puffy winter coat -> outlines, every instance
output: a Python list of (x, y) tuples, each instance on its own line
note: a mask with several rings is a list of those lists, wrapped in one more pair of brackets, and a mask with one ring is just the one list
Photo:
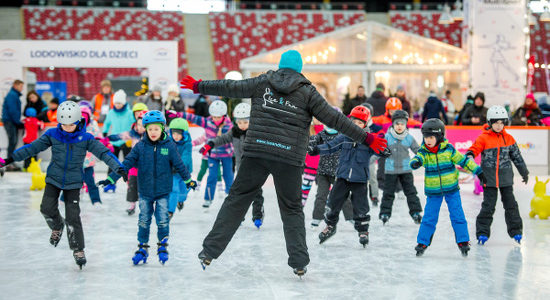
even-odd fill
[(385, 159), (385, 174), (398, 174), (411, 173), (412, 169), (410, 166), (410, 160), (409, 149), (413, 151), (416, 155), (420, 147), (412, 135), (407, 132), (403, 132), (400, 136), (391, 128), (385, 136), (388, 143), (388, 147), (391, 151), (391, 155)]
[[(330, 176), (336, 176), (339, 161), (340, 151), (335, 152), (327, 155), (323, 155), (320, 157), (318, 166), (317, 170), (317, 174), (321, 175)], [(325, 129), (316, 135), (310, 138), (310, 146), (316, 146), (327, 143), (335, 139), (338, 135), (338, 133), (332, 134), (327, 133)]]
[[(180, 155), (183, 162), (189, 173), (192, 173), (193, 169), (192, 152), (192, 139), (188, 131), (184, 132), (183, 133), (183, 139), (177, 142), (172, 139), (172, 140), (176, 145), (178, 152)], [(174, 173), (177, 171), (173, 169)]]
[(21, 103), (20, 98), (22, 94), (18, 91), (12, 87), (8, 93), (5, 97), (2, 107), (2, 122), (11, 122), (17, 124), (22, 124), (21, 117)]
[(513, 115), (512, 120), (512, 125), (516, 125), (523, 126), (525, 125), (530, 126), (541, 126), (542, 112), (538, 107), (532, 109), (528, 109), (523, 106), (518, 108)]
[[(139, 170), (138, 175), (138, 191), (140, 195), (149, 198), (156, 198), (167, 195), (172, 191), (173, 175), (172, 171), (173, 167), (181, 177), (186, 181), (190, 179), (190, 174), (184, 164), (178, 151), (175, 143), (163, 132), (163, 136), (158, 142), (153, 142), (146, 136), (132, 148), (131, 152), (125, 158), (122, 164), (127, 171), (135, 166)], [(116, 174), (112, 173), (108, 176), (115, 181), (121, 177)]]
[[(487, 116), (487, 111), (488, 109), (484, 106), (479, 107), (474, 104), (466, 109), (463, 115), (462, 120), (462, 124), (465, 125), (482, 125), (486, 123), (487, 123), (486, 114)], [(480, 122), (477, 124), (473, 124), (471, 119), (474, 117), (480, 118)]]
[(337, 152), (337, 151), (341, 150), (339, 160), (338, 168), (336, 176), (338, 178), (357, 183), (364, 183), (368, 182), (369, 176), (369, 164), (371, 156), (374, 155), (373, 150), (364, 144), (355, 142), (347, 136), (340, 134), (333, 140), (318, 146), (319, 151), (321, 155), (325, 155)]
[(237, 172), (240, 166), (244, 152), (244, 142), (246, 135), (247, 131), (243, 131), (235, 125), (230, 131), (226, 133), (211, 140), (214, 144), (214, 148), (229, 144), (232, 144), (234, 149), (235, 163), (235, 173)]
[(382, 91), (374, 91), (371, 96), (366, 102), (372, 105), (373, 109), (372, 116), (378, 116), (383, 115), (386, 111), (385, 107), (387, 99), (383, 93)]
[(274, 160), (296, 166), (303, 166), (309, 139), (309, 127), (313, 116), (327, 126), (353, 138), (355, 142), (363, 143), (368, 135), (364, 132), (341, 113), (337, 112), (316, 90), (311, 83), (301, 74), (286, 68), (275, 71), (270, 71), (257, 77), (238, 81), (228, 80), (202, 81), (198, 83), (199, 92), (203, 94), (216, 95), (238, 98), (251, 98), (252, 106), (249, 128), (246, 135), (244, 147), (244, 156)]
[(27, 102), (23, 110), (23, 112), (26, 112), (27, 108), (34, 108), (36, 111), (37, 112), (37, 116), (42, 112), (46, 110), (47, 110), (47, 106), (45, 102), (41, 99), (39, 97), (36, 102), (33, 102), (27, 99)]
[(444, 107), (441, 101), (436, 97), (432, 96), (430, 97), (429, 97), (426, 103), (425, 103), (422, 115), (422, 122), (423, 122), (427, 119), (434, 118), (441, 119), (440, 113), (441, 114), (443, 115), (443, 121), (448, 125), (448, 121)]
[[(213, 139), (226, 133), (230, 131), (233, 126), (233, 124), (228, 117), (224, 117), (224, 119), (218, 126), (212, 119), (212, 117), (202, 117), (191, 113), (183, 112), (182, 111), (181, 116), (191, 122), (199, 126), (204, 128), (207, 139)], [(214, 158), (233, 157), (233, 146), (230, 144), (226, 144), (225, 146), (221, 146), (214, 149), (213, 148), (209, 156), (209, 157)]]
[(97, 140), (89, 133), (85, 132), (84, 126), (79, 126), (75, 132), (69, 133), (61, 129), (61, 125), (59, 123), (57, 127), (48, 130), (37, 140), (16, 150), (13, 155), (15, 161), (23, 160), (29, 157), (34, 156), (50, 147), (52, 155), (50, 163), (47, 169), (46, 182), (59, 188), (67, 190), (74, 189), (80, 189), (83, 184), (83, 163), (86, 155), (86, 151), (89, 151), (98, 158), (106, 163), (111, 169), (116, 170), (122, 166), (112, 153), (102, 143)]
[(454, 165), (459, 165), (463, 168), (477, 175), (483, 171), (472, 159), (467, 158), (459, 152), (446, 140), (439, 145), (438, 153), (434, 153), (427, 149), (426, 145), (423, 143), (420, 149), (410, 162), (411, 167), (414, 162), (419, 161), (425, 168), (425, 194), (428, 196), (438, 196), (453, 193), (459, 190), (458, 178), (460, 174)]
[(23, 120), (23, 121), (25, 128), (25, 133), (23, 137), (23, 141), (26, 145), (32, 142), (38, 138), (38, 135), (39, 131), (44, 129), (44, 123), (40, 121), (35, 117), (28, 117)]
[(164, 112), (164, 105), (161, 97), (160, 99), (154, 99), (151, 94), (149, 97), (147, 97), (144, 103), (147, 105), (149, 111), (153, 110), (157, 110), (163, 112)]
[(522, 176), (527, 176), (529, 173), (520, 151), (514, 138), (503, 129), (499, 134), (490, 129), (489, 125), (485, 125), (483, 133), (478, 137), (474, 143), (468, 150), (475, 156), (481, 154), (481, 167), (487, 180), (486, 185), (490, 187), (504, 187), (513, 185), (513, 177), (512, 162)]
[[(103, 130), (104, 133), (110, 132), (111, 135), (115, 135), (124, 132), (128, 131), (131, 129), (134, 122), (135, 121), (133, 113), (128, 107), (128, 104), (126, 104), (123, 109), (119, 111), (115, 108), (111, 109), (108, 113), (104, 123)], [(112, 144), (113, 146), (120, 147), (125, 141), (113, 141)]]

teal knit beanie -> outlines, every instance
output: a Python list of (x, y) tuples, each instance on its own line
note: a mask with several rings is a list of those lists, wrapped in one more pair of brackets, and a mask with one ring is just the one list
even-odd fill
[(303, 64), (301, 56), (299, 52), (295, 50), (288, 50), (281, 55), (281, 58), (279, 64), (279, 69), (288, 68), (293, 70), (299, 73), (301, 73), (302, 68)]

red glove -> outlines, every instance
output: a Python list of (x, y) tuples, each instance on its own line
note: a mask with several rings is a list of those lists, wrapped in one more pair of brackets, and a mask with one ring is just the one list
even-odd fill
[(387, 148), (387, 141), (383, 138), (369, 133), (368, 135), (367, 133), (367, 137), (365, 140), (365, 144), (369, 146), (375, 153), (379, 154)]
[(213, 143), (211, 142), (209, 142), (203, 146), (199, 151), (202, 155), (209, 155), (213, 147)]
[(194, 93), (199, 93), (198, 86), (199, 82), (203, 81), (200, 78), (198, 81), (189, 75), (188, 75), (180, 81), (180, 88), (184, 89), (188, 89), (193, 90)]

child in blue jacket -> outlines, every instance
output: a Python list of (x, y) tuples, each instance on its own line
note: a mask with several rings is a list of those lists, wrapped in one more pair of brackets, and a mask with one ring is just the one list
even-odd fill
[[(172, 173), (173, 168), (180, 174), (188, 188), (196, 188), (196, 183), (192, 179), (179, 154), (176, 145), (167, 135), (164, 130), (166, 123), (164, 114), (157, 110), (146, 113), (142, 120), (142, 122), (146, 129), (146, 135), (133, 148), (122, 164), (127, 171), (135, 166), (139, 170), (138, 175), (139, 205), (140, 211), (138, 225), (138, 249), (132, 259), (135, 265), (142, 261), (146, 263), (148, 255), (150, 227), (153, 213), (157, 224), (158, 250), (159, 261), (163, 264), (168, 260), (167, 244), (169, 233), (169, 216), (168, 212), (169, 196), (172, 191), (173, 178)], [(117, 174), (111, 173), (106, 180), (100, 181), (100, 185), (114, 184), (118, 178)]]
[[(310, 155), (327, 155), (335, 152), (341, 150), (336, 178), (337, 178), (331, 190), (327, 205), (328, 209), (325, 215), (325, 222), (327, 226), (319, 235), (320, 243), (324, 242), (336, 233), (336, 225), (338, 222), (340, 212), (350, 193), (354, 216), (355, 228), (359, 234), (359, 242), (365, 247), (368, 242), (368, 231), (370, 218), (369, 211), (369, 205), (367, 187), (369, 176), (369, 164), (371, 156), (375, 153), (371, 148), (363, 144), (358, 144), (348, 137), (341, 134), (334, 139), (324, 144), (311, 147), (309, 150)], [(362, 106), (357, 106), (351, 112), (350, 117), (354, 124), (362, 128), (366, 127), (370, 113), (366, 107)]]
[[(169, 125), (171, 137), (176, 145), (182, 160), (189, 173), (193, 172), (192, 151), (192, 139), (188, 131), (189, 125), (187, 121), (181, 118), (174, 118)], [(178, 210), (182, 210), (188, 194), (188, 189), (183, 179), (179, 173), (173, 173), (173, 189), (170, 195), (168, 211), (171, 220), (177, 206)]]
[[(87, 263), (84, 252), (84, 236), (80, 217), (79, 198), (84, 179), (83, 163), (88, 150), (104, 162), (126, 180), (127, 175), (120, 163), (109, 150), (91, 134), (86, 132), (86, 125), (82, 119), (80, 106), (72, 101), (66, 101), (59, 106), (57, 116), (58, 126), (47, 131), (37, 140), (16, 150), (11, 157), (4, 160), (0, 159), (0, 167), (35, 155), (51, 147), (52, 157), (47, 169), (46, 184), (40, 209), (45, 218), (48, 225), (52, 231), (49, 242), (56, 247), (61, 238), (65, 225), (67, 225), (67, 234), (69, 245), (76, 263), (80, 268)], [(65, 219), (62, 218), (58, 209), (58, 200), (62, 190), (65, 198)]]

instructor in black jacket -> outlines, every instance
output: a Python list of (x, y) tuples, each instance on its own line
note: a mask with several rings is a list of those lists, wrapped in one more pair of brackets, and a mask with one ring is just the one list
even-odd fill
[(304, 274), (309, 263), (303, 214), (301, 202), (301, 180), (308, 143), (310, 126), (312, 117), (348, 136), (358, 143), (364, 143), (378, 153), (386, 148), (387, 144), (384, 139), (364, 132), (341, 113), (332, 108), (309, 81), (301, 74), (302, 60), (300, 53), (294, 50), (290, 50), (282, 54), (278, 71), (270, 71), (257, 77), (243, 80), (227, 80), (197, 81), (190, 76), (185, 77), (180, 83), (182, 88), (192, 89), (196, 93), (234, 98), (251, 98), (252, 104), (250, 124), (244, 144), (244, 155), (239, 171), (227, 197), (219, 211), (212, 229), (203, 241), (203, 250), (198, 254), (203, 267), (221, 255), (241, 223), (252, 201), (270, 174), (273, 176), (282, 220), (288, 256), (288, 264), (299, 277)]

